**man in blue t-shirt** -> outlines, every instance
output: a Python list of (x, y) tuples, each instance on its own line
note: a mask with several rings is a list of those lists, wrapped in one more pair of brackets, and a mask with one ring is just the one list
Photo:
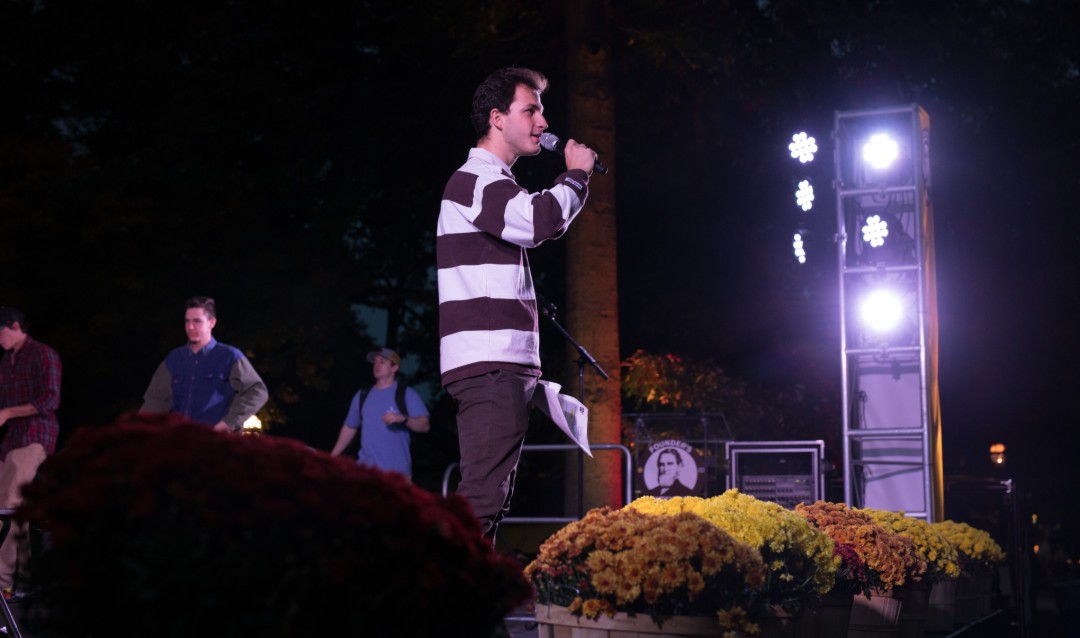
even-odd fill
[(400, 364), (400, 355), (388, 348), (381, 348), (368, 354), (367, 359), (373, 366), (375, 385), (367, 391), (360, 390), (353, 396), (347, 416), (331, 453), (336, 456), (342, 453), (360, 430), (361, 444), (357, 459), (357, 463), (399, 472), (410, 478), (412, 474), (410, 443), (410, 432), (425, 433), (430, 429), (429, 414), (419, 394), (411, 388), (404, 388), (404, 406), (398, 406), (398, 383), (396, 377)]

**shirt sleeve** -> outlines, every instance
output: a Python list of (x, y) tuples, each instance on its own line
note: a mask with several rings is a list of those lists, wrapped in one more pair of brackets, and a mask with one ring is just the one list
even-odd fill
[(172, 383), (171, 374), (164, 360), (155, 371), (144, 394), (144, 402), (139, 411), (148, 413), (161, 414), (170, 412), (172, 408)]
[(409, 417), (414, 417), (429, 416), (429, 413), (420, 395), (412, 387), (407, 387), (405, 394), (405, 401)]
[(236, 393), (223, 420), (233, 432), (238, 432), (242, 430), (244, 422), (264, 405), (268, 398), (267, 388), (246, 357), (240, 356), (233, 365), (230, 376), (230, 384)]
[(583, 171), (575, 169), (561, 174), (551, 188), (535, 193), (530, 193), (518, 185), (513, 179), (489, 169), (478, 176), (474, 195), (479, 200), (462, 212), (477, 229), (518, 246), (532, 248), (547, 240), (562, 236), (583, 207), (588, 190), (588, 175)]
[(56, 411), (60, 404), (61, 378), (62, 371), (60, 359), (56, 352), (50, 349), (42, 348), (40, 361), (35, 372), (36, 377), (34, 387), (37, 391), (29, 403), (38, 410), (39, 414)]

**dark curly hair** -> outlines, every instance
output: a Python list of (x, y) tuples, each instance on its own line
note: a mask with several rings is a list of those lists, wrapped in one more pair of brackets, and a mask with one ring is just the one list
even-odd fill
[(544, 75), (535, 70), (519, 67), (507, 67), (496, 71), (490, 75), (479, 85), (474, 93), (472, 105), (471, 121), (477, 136), (477, 140), (483, 139), (488, 133), (490, 127), (489, 118), (492, 109), (497, 109), (501, 112), (507, 112), (514, 99), (517, 85), (524, 85), (541, 94), (547, 89), (548, 80)]

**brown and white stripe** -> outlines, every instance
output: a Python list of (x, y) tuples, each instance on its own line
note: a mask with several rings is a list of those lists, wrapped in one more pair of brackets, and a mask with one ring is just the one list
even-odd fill
[(517, 185), (507, 165), (490, 153), (474, 147), (467, 162), (451, 176), (444, 191), (437, 229), (437, 263), (440, 309), (440, 343), (442, 384), (501, 368), (536, 371), (540, 370), (536, 300), (526, 249), (562, 235), (583, 206), (587, 193), (587, 173), (576, 169), (559, 175), (553, 188), (531, 194)]

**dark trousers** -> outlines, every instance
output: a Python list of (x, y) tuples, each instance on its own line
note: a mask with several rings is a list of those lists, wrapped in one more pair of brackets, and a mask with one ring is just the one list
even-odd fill
[(458, 404), (457, 424), (459, 436), (461, 480), (456, 492), (469, 502), (481, 524), (484, 535), (494, 541), (499, 522), (506, 516), (512, 496), (518, 464), (528, 425), (528, 408), (537, 384), (536, 376), (501, 370), (453, 382), (446, 388)]

